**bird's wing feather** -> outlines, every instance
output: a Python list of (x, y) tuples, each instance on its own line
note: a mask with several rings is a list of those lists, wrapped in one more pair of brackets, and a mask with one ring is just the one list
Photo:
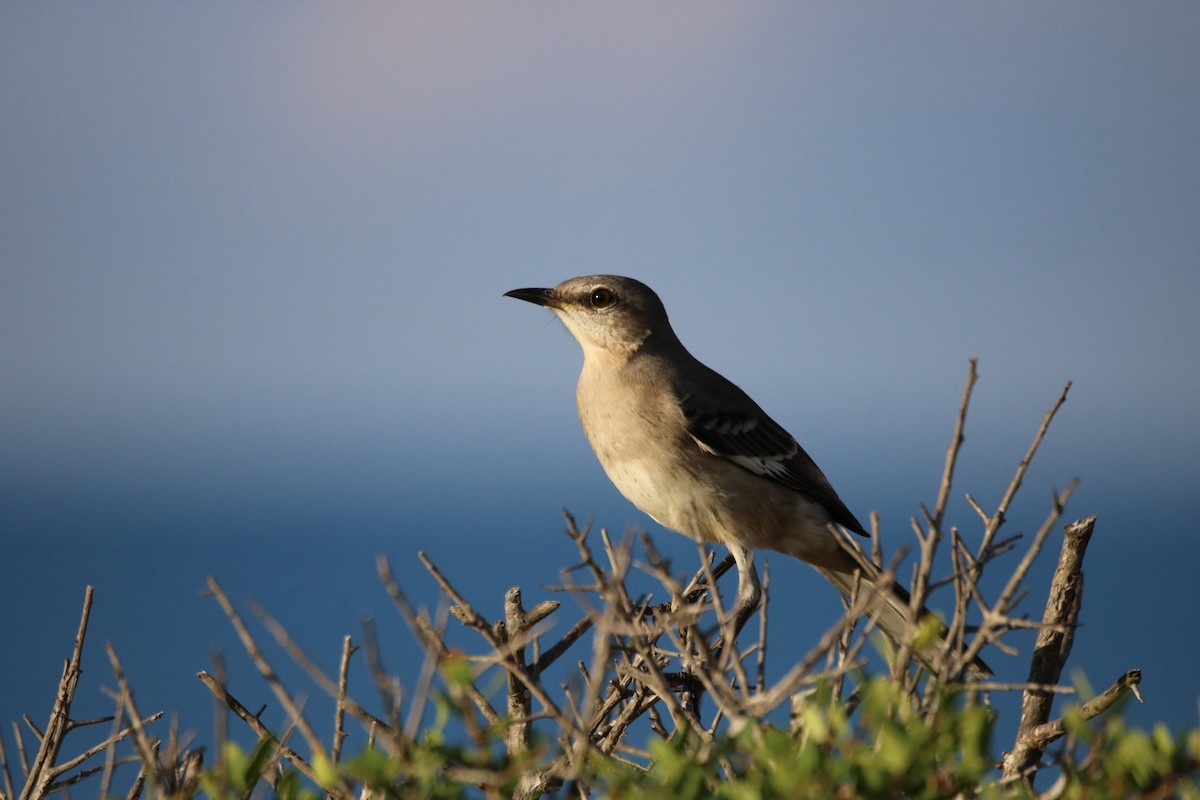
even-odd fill
[(825, 508), (833, 521), (857, 533), (865, 535), (863, 527), (839, 498), (827, 479), (812, 459), (789, 433), (771, 418), (742, 390), (716, 373), (710, 371), (699, 389), (700, 382), (683, 381), (679, 398), (689, 434), (704, 451), (726, 459), (749, 471), (795, 490)]

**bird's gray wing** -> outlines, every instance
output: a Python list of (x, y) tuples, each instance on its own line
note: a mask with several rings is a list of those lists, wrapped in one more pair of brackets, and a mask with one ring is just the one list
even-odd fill
[(863, 527), (841, 500), (815, 462), (786, 430), (772, 419), (742, 390), (718, 374), (706, 368), (703, 380), (685, 380), (680, 383), (679, 399), (689, 434), (704, 451), (726, 459), (751, 472), (791, 488), (824, 507), (833, 521), (856, 533), (867, 535)]

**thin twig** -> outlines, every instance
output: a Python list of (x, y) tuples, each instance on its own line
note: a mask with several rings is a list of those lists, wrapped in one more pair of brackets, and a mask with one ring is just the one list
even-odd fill
[(133, 742), (142, 762), (143, 769), (152, 786), (158, 787), (160, 783), (159, 775), (161, 770), (157, 753), (157, 742), (151, 740), (142, 724), (142, 717), (137, 707), (117, 654), (111, 644), (106, 643), (106, 651), (119, 688), (119, 696), (126, 714), (130, 719), (132, 724)]
[(770, 574), (769, 563), (764, 558), (764, 567), (761, 587), (762, 597), (759, 613), (760, 620), (758, 645), (756, 659), (756, 675), (754, 689), (755, 693), (761, 693), (765, 685), (766, 661), (767, 650), (768, 610), (770, 599)]
[(540, 675), (585, 634), (592, 629), (596, 616), (596, 612), (589, 612), (582, 617), (559, 641), (542, 653), (532, 668), (535, 674)]
[(1021, 486), (1025, 475), (1055, 415), (1065, 402), (1073, 382), (1067, 381), (1058, 397), (1050, 409), (1046, 412), (1033, 440), (1022, 459), (994, 514), (990, 517), (980, 544), (978, 552), (980, 556), (989, 548), (1000, 528), (1005, 522), (1008, 509), (1017, 492)]
[[(391, 570), (390, 564), (386, 558), (381, 555), (377, 561), (379, 577), (394, 604), (405, 619), (413, 636), (427, 651), (432, 653), (439, 663), (449, 656), (450, 651), (440, 633), (423, 617), (416, 614), (405, 597)], [(485, 695), (472, 683), (468, 688), (468, 695), (482, 715), (493, 725), (500, 724), (500, 716), (491, 705)]]
[(973, 389), (978, 378), (977, 369), (977, 358), (973, 357), (969, 359), (969, 369), (959, 406), (951, 442), (947, 450), (943, 472), (933, 513), (931, 519), (931, 528), (939, 531), (942, 525), (952, 486), (956, 463), (965, 438), (964, 434), (966, 417)]
[[(55, 778), (78, 766), (98, 753), (107, 749), (113, 753), (112, 746), (126, 738), (131, 733), (135, 731), (135, 726), (131, 725), (117, 730), (104, 740), (82, 752), (74, 758), (55, 767)], [(139, 727), (143, 727), (162, 718), (165, 712), (159, 711), (141, 720)], [(118, 725), (122, 717), (116, 717), (115, 721)]]
[[(310, 780), (321, 786), (314, 770), (307, 760), (290, 748), (285, 745), (252, 713), (209, 674), (204, 671), (197, 673), (197, 677), (219, 701), (223, 703), (237, 716), (244, 721), (259, 738), (276, 742), (280, 752), (285, 759)], [(323, 787), (327, 791), (336, 792), (337, 790), (330, 787)]]
[(207, 581), (207, 588), (217, 600), (226, 616), (234, 627), (244, 647), (261, 676), (270, 688), (300, 732), (313, 755), (326, 755), (325, 747), (303, 714), (302, 710), (279, 679), (274, 669), (266, 658), (229, 599), (213, 576), (208, 576)]
[(24, 740), (20, 727), (15, 720), (12, 725), (15, 740), (17, 745), (18, 755), (22, 767), (22, 771), (27, 781), (30, 774), (30, 766), (24, 744)]
[[(80, 665), (93, 599), (94, 587), (86, 586), (82, 612), (71, 655), (65, 665), (49, 720), (32, 764), (25, 768), (26, 780), (19, 800), (29, 800), (43, 797), (54, 777), (53, 769), (69, 726), (71, 708), (82, 670)], [(24, 764), (23, 743), (18, 732), (18, 746)]]
[(517, 669), (504, 657), (511, 646), (499, 641), (484, 619), (452, 585), (423, 552), (418, 552), (418, 557), (438, 582), (442, 589), (458, 607), (461, 615), (455, 614), (471, 627), (480, 632), (497, 655), (501, 656), (497, 662), (524, 684), (552, 718), (567, 732), (575, 728), (569, 717), (565, 715), (537, 680), (530, 675), (527, 669)]
[(12, 778), (7, 756), (3, 742), (3, 737), (0, 735), (0, 773), (2, 773), (4, 784), (4, 796), (5, 800), (15, 797)]
[(331, 751), (331, 759), (334, 764), (339, 763), (343, 743), (348, 734), (344, 728), (344, 717), (347, 706), (353, 702), (348, 699), (348, 675), (351, 656), (359, 649), (353, 645), (351, 636), (345, 635), (343, 641), (342, 655), (339, 666), (339, 678), (337, 688), (333, 741)]

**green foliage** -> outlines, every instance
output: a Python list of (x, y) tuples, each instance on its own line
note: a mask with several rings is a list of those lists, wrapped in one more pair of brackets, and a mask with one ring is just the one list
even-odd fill
[[(653, 765), (646, 773), (632, 769), (596, 771), (592, 785), (597, 796), (646, 800), (705, 798), (849, 798), (872, 797), (939, 798), (955, 796), (987, 798), (1029, 798), (1029, 789), (1021, 783), (1001, 784), (990, 747), (993, 718), (991, 710), (949, 694), (938, 699), (932, 717), (916, 713), (909, 696), (887, 679), (875, 678), (860, 686), (861, 707), (851, 718), (827, 690), (816, 692), (797, 710), (795, 733), (765, 723), (747, 725), (740, 732), (698, 745), (686, 736), (652, 742)], [(1200, 727), (1174, 735), (1162, 724), (1150, 732), (1129, 729), (1117, 715), (1100, 727), (1080, 726), (1080, 737), (1057, 752), (1063, 798), (1200, 797), (1195, 775), (1200, 766)]]
[[(205, 771), (201, 776), (198, 788), (203, 795), (212, 798), (240, 798), (246, 796), (264, 781), (271, 766), (277, 743), (273, 738), (265, 737), (248, 753), (234, 742), (226, 742), (221, 751), (221, 758), (217, 765)], [(318, 795), (293, 769), (281, 774), (275, 782), (274, 794), (282, 800), (314, 800)]]
[(953, 707), (958, 698), (947, 698), (931, 726), (912, 706), (910, 698), (888, 679), (869, 679), (861, 688), (861, 704), (853, 719), (827, 687), (812, 694), (796, 711), (794, 733), (766, 723), (750, 724), (737, 733), (695, 746), (682, 736), (652, 743), (653, 766), (645, 774), (628, 769), (602, 788), (600, 794), (617, 797), (729, 798), (860, 797), (945, 797), (961, 792), (974, 793), (993, 766), (988, 750), (992, 722), (990, 712), (981, 706)]
[[(992, 748), (993, 712), (960, 694), (943, 692), (917, 710), (910, 695), (888, 678), (870, 678), (858, 685), (853, 705), (836, 696), (829, 685), (819, 687), (794, 709), (791, 731), (763, 721), (749, 721), (736, 732), (707, 738), (685, 729), (666, 739), (654, 735), (648, 744), (649, 762), (644, 768), (591, 752), (575, 771), (545, 785), (547, 790), (566, 797), (577, 783), (589, 796), (633, 800), (725, 800), (812, 798), (942, 798), (956, 796), (996, 799), (1030, 797), (1028, 789), (1020, 783), (1001, 785)], [(379, 798), (459, 798), (480, 796), (478, 776), (491, 775), (487, 795), (509, 797), (522, 773), (545, 761), (547, 742), (540, 742), (541, 759), (517, 763), (500, 755), (502, 730), (487, 730), (486, 739), (469, 744), (448, 742), (445, 725), (459, 715), (460, 706), (447, 695), (437, 698), (436, 722), (399, 755), (386, 755), (378, 749), (368, 749), (337, 765), (325, 760), (317, 771), (325, 786), (340, 786), (356, 797), (364, 789)], [(1062, 798), (1200, 797), (1195, 775), (1200, 765), (1200, 727), (1174, 734), (1161, 724), (1149, 732), (1129, 728), (1117, 714), (1101, 725), (1073, 721), (1069, 743), (1055, 751)], [(199, 789), (209, 797), (240, 797), (267, 777), (276, 743), (265, 739), (249, 753), (227, 743), (221, 763), (205, 772)], [(274, 776), (273, 795), (290, 800), (304, 800), (320, 796), (298, 773), (289, 768)]]
[(1119, 715), (1112, 715), (1099, 727), (1080, 725), (1074, 730), (1084, 755), (1080, 758), (1068, 751), (1061, 760), (1061, 769), (1068, 782), (1063, 798), (1118, 797), (1167, 797), (1200, 798), (1200, 786), (1194, 779), (1200, 767), (1200, 727), (1173, 734), (1161, 722), (1148, 732), (1129, 728)]

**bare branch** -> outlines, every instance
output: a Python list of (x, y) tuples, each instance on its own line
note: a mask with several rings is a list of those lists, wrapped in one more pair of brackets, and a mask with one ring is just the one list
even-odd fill
[(444, 591), (455, 603), (459, 609), (460, 618), (466, 624), (479, 632), (500, 658), (496, 661), (510, 674), (514, 676), (525, 685), (547, 713), (566, 731), (576, 730), (573, 722), (558, 706), (527, 668), (523, 667), (518, 668), (508, 657), (512, 646), (500, 641), (485, 620), (449, 582), (423, 552), (419, 552), (418, 557), (435, 578)]
[[(1082, 602), (1083, 582), (1083, 559), (1097, 519), (1091, 517), (1066, 525), (1058, 564), (1051, 582), (1049, 594), (1030, 665), (1028, 682), (1037, 685), (1053, 685), (1058, 683), (1072, 647), (1074, 632)], [(1027, 775), (1031, 778), (1042, 753), (1043, 738), (1037, 734), (1049, 719), (1054, 696), (1045, 690), (1029, 688), (1023, 694), (1021, 717), (1013, 749), (1004, 759), (1004, 776), (1011, 779), (1019, 775)]]
[[(432, 658), (434, 663), (441, 663), (449, 654), (449, 649), (446, 645), (442, 636), (425, 618), (415, 613), (393, 575), (387, 557), (380, 556), (377, 562), (380, 579), (389, 595), (409, 626), (412, 634), (428, 653), (427, 659)], [(468, 689), (468, 695), (476, 707), (489, 723), (494, 725), (500, 723), (500, 717), (480, 690), (473, 683)]]
[(159, 786), (160, 765), (158, 761), (157, 742), (151, 740), (141, 723), (142, 717), (136, 706), (133, 695), (125, 676), (120, 662), (114, 649), (111, 644), (106, 644), (106, 649), (119, 689), (119, 696), (126, 714), (132, 722), (133, 741), (142, 762), (144, 771), (153, 786)]
[(248, 630), (226, 595), (214, 577), (209, 576), (207, 580), (208, 589), (217, 600), (236, 631), (253, 663), (279, 701), (306, 741), (311, 753), (326, 755), (324, 746), (303, 714), (301, 707), (296, 703), (279, 679), (274, 669), (263, 654), (252, 634)]
[[(1077, 710), (1078, 717), (1085, 721), (1095, 718), (1109, 709), (1121, 698), (1131, 693), (1140, 699), (1137, 687), (1141, 680), (1141, 669), (1131, 669), (1118, 678), (1112, 685), (1101, 694), (1081, 705)], [(1066, 734), (1066, 719), (1061, 717), (1055, 720), (1038, 725), (1022, 732), (1024, 739), (1020, 742), (1022, 753), (1035, 751), (1040, 753), (1048, 745)], [(1014, 751), (1005, 757), (1003, 782), (1032, 777), (1032, 766), (1027, 766), (1024, 770), (1018, 769), (1015, 756), (1019, 755), (1014, 747)]]
[(534, 673), (539, 675), (543, 672), (560, 657), (587, 632), (592, 629), (596, 616), (595, 612), (590, 612), (580, 619), (555, 645), (543, 652), (533, 668)]
[(4, 799), (8, 800), (15, 797), (15, 793), (13, 787), (13, 782), (6, 751), (5, 750), (2, 737), (0, 737), (0, 773), (2, 773), (4, 784)]
[[(135, 731), (135, 725), (130, 726), (117, 730), (104, 740), (88, 749), (72, 759), (56, 767), (55, 772), (56, 778), (81, 764), (95, 755), (105, 750), (112, 752), (111, 746), (125, 739), (131, 733)], [(137, 727), (143, 727), (162, 718), (164, 713), (159, 711), (141, 720)], [(119, 722), (121, 718), (117, 717), (115, 722)]]
[(951, 442), (947, 450), (945, 462), (934, 511), (930, 519), (930, 528), (940, 531), (951, 491), (956, 464), (963, 443), (966, 417), (974, 386), (977, 381), (977, 358), (973, 357), (969, 361), (969, 370), (959, 407)]
[(1072, 382), (1068, 381), (1052, 406), (1046, 413), (1026, 453), (1020, 463), (994, 514), (989, 519), (978, 552), (981, 556), (988, 548), (1006, 519), (1007, 512), (1011, 503), (1022, 484), (1025, 475), (1054, 417), (1066, 400)]
[[(283, 757), (306, 777), (317, 785), (321, 785), (312, 767), (306, 759), (284, 744), (252, 713), (209, 674), (202, 671), (196, 675), (219, 701), (223, 703), (237, 716), (245, 722), (260, 740), (267, 739), (276, 743), (277, 750)], [(322, 787), (335, 796), (341, 796), (340, 790), (329, 787)]]
[[(82, 612), (70, 659), (66, 662), (48, 723), (31, 766), (26, 767), (26, 780), (20, 796), (20, 800), (43, 797), (55, 776), (54, 767), (69, 727), (70, 712), (82, 671), (80, 665), (93, 598), (94, 588), (89, 584), (86, 588)], [(18, 732), (18, 745), (24, 762), (23, 746)]]
[(23, 772), (27, 780), (30, 773), (30, 766), (24, 745), (24, 742), (19, 725), (14, 721), (12, 725), (15, 740), (17, 745), (18, 753)]
[(331, 751), (331, 758), (334, 764), (339, 763), (343, 743), (348, 734), (344, 728), (344, 717), (347, 707), (351, 705), (358, 706), (348, 699), (348, 673), (351, 656), (359, 649), (353, 645), (351, 636), (346, 635), (343, 640), (343, 647), (339, 670), (339, 678), (337, 688), (333, 741)]

